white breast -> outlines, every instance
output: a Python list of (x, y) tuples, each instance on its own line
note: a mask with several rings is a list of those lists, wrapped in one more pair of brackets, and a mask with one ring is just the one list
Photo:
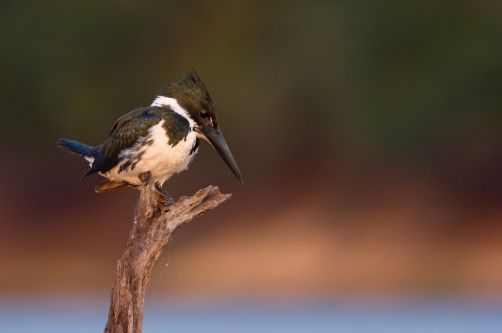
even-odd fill
[[(166, 134), (165, 128), (162, 127), (165, 121), (161, 120), (158, 124), (151, 127), (148, 132), (148, 135), (139, 139), (132, 147), (123, 151), (119, 155), (120, 163), (104, 175), (111, 180), (120, 181), (126, 181), (132, 184), (138, 185), (142, 184), (138, 177), (141, 173), (150, 172), (152, 176), (152, 180), (162, 184), (174, 174), (178, 173), (186, 169), (197, 152), (190, 153), (196, 142), (196, 134), (193, 130), (188, 133), (187, 137), (179, 142), (174, 146), (168, 144), (169, 139)], [(131, 162), (128, 167), (121, 170), (122, 166), (129, 161)], [(151, 144), (144, 143), (151, 141)]]

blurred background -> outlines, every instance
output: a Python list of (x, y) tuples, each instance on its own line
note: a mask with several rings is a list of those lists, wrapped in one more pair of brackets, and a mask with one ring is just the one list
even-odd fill
[[(94, 145), (102, 143), (116, 118), (133, 109), (150, 104), (163, 85), (181, 79), (183, 73), (195, 67), (212, 95), (223, 131), (246, 182), (242, 186), (211, 147), (204, 142), (189, 170), (172, 178), (164, 186), (175, 199), (209, 185), (218, 185), (223, 193), (233, 193), (231, 200), (177, 231), (155, 267), (146, 297), (145, 331), (285, 332), (334, 331), (501, 332), (502, 319), (502, 3), (495, 1), (102, 1), (90, 0), (81, 2), (28, 0), (0, 2), (0, 146), (2, 153), (0, 190), (0, 317), (10, 332), (58, 332), (101, 331), (106, 320), (109, 294), (117, 263), (126, 243), (138, 192), (127, 188), (101, 194), (93, 193), (100, 176), (78, 180), (89, 166), (83, 159), (56, 148), (57, 138), (63, 137)], [(93, 326), (64, 326), (68, 319)]]

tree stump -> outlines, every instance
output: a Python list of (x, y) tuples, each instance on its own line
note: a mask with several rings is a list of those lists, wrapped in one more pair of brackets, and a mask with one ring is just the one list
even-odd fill
[(150, 279), (150, 274), (154, 264), (158, 259), (163, 249), (167, 244), (171, 234), (176, 228), (209, 211), (230, 198), (232, 194), (221, 194), (218, 187), (209, 186), (200, 190), (191, 197), (182, 197), (172, 205), (167, 205), (165, 196), (156, 191), (152, 191), (151, 186), (147, 185), (142, 188), (136, 207), (133, 224), (125, 251), (117, 265), (116, 276), (112, 289), (108, 320), (104, 329), (104, 333), (142, 333), (144, 297), (147, 285)]

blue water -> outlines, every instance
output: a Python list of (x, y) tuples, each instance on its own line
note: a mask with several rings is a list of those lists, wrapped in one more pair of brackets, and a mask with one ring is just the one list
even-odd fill
[[(187, 333), (198, 332), (239, 333), (258, 332), (262, 333), (331, 332), (352, 332), (433, 333), (437, 332), (452, 333), (470, 332), (475, 333), (502, 332), (502, 303), (448, 299), (367, 301), (335, 300), (282, 302), (210, 301), (178, 304), (175, 300), (169, 303), (152, 301), (146, 302), (143, 332), (147, 333), (166, 332), (172, 333), (179, 332)], [(0, 298), (0, 332), (45, 333), (77, 333), (102, 332), (107, 317), (108, 303), (107, 299), (72, 299), (40, 299)]]

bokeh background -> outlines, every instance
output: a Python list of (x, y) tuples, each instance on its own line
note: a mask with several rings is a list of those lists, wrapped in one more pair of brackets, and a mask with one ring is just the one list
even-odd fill
[[(147, 297), (176, 309), (176, 304), (227, 302), (289, 305), (321, 302), (345, 304), (356, 302), (366, 309), (406, 299), (405, 303), (424, 299), (447, 310), (452, 299), (476, 308), (481, 303), (494, 313), (502, 313), (502, 7), (501, 1), (86, 1), (27, 1), (0, 2), (0, 146), (2, 154), (0, 185), (0, 297), (6, 310), (14, 301), (21, 323), (26, 307), (65, 304), (91, 298), (104, 309), (96, 327), (104, 325), (108, 297), (117, 263), (126, 243), (138, 192), (127, 188), (99, 195), (92, 190), (101, 177), (78, 178), (88, 169), (85, 160), (55, 148), (59, 136), (94, 145), (102, 143), (115, 119), (133, 109), (150, 104), (163, 84), (181, 79), (182, 72), (195, 68), (207, 86), (217, 107), (220, 124), (246, 182), (242, 186), (209, 145), (204, 143), (189, 170), (172, 178), (164, 186), (173, 197), (188, 195), (212, 183), (233, 196), (229, 202), (178, 230), (154, 270)], [(170, 312), (159, 305), (154, 309), (161, 317)], [(389, 322), (401, 315), (388, 311)], [(354, 309), (354, 324), (362, 322)], [(203, 320), (194, 314), (188, 321)]]

